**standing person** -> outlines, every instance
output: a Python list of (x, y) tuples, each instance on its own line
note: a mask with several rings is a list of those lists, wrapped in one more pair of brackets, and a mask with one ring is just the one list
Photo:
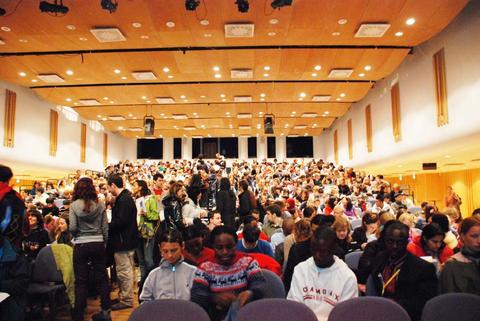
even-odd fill
[(334, 253), (336, 246), (336, 235), (332, 228), (325, 226), (320, 226), (315, 232), (310, 242), (312, 257), (303, 262), (299, 263), (295, 268), (289, 292), (288, 291), (287, 299), (303, 303), (313, 310), (319, 321), (326, 321), (331, 311), (337, 303), (359, 296), (358, 295), (357, 281), (355, 275), (342, 260), (335, 256)]
[(109, 226), (109, 242), (113, 249), (117, 276), (119, 284), (119, 302), (112, 306), (112, 310), (116, 310), (132, 308), (133, 304), (134, 260), (133, 262), (134, 251), (138, 245), (138, 230), (136, 218), (137, 212), (136, 206), (130, 192), (124, 188), (123, 180), (121, 176), (115, 174), (108, 177), (108, 187), (111, 194), (116, 197), (115, 203), (112, 209), (112, 217)]
[(459, 216), (456, 222), (454, 223), (458, 223), (462, 220), (462, 216), (460, 208), (461, 203), (462, 205), (462, 200), (460, 196), (456, 193), (455, 192), (452, 186), (447, 186), (447, 192), (445, 198), (445, 207), (448, 208), (454, 208), (458, 211)]
[(168, 195), (163, 198), (162, 203), (165, 206), (164, 211), (165, 219), (164, 223), (166, 229), (176, 229), (183, 230), (186, 222), (184, 220), (182, 212), (182, 207), (187, 197), (186, 191), (182, 183), (176, 182), (170, 187), (170, 191)]
[(244, 180), (243, 180), (239, 182), (239, 202), (238, 213), (240, 217), (240, 221), (243, 223), (244, 216), (251, 215), (252, 211), (256, 208), (256, 204), (254, 204), (255, 198), (253, 194), (249, 191), (248, 186), (248, 182)]
[(70, 225), (69, 229), (73, 237), (74, 248), (73, 253), (73, 263), (75, 278), (75, 303), (73, 313), (73, 321), (83, 321), (88, 292), (87, 287), (88, 282), (89, 266), (93, 267), (94, 280), (101, 298), (101, 311), (93, 316), (93, 320), (98, 321), (102, 320), (111, 321), (110, 312), (111, 306), (108, 282), (108, 278), (106, 270), (106, 256), (105, 243), (108, 237), (108, 222), (104, 203), (99, 201), (92, 180), (84, 176), (76, 182), (72, 197), (73, 202), (70, 208), (69, 217)]
[(220, 212), (223, 223), (227, 226), (234, 227), (235, 217), (236, 197), (234, 193), (231, 189), (230, 180), (226, 177), (222, 177), (220, 180), (220, 188), (216, 195), (216, 211)]

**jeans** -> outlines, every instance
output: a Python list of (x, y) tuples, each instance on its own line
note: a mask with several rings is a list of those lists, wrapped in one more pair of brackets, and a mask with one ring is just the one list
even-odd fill
[(150, 239), (140, 238), (140, 242), (139, 246), (136, 251), (138, 259), (141, 276), (141, 283), (143, 284), (148, 274), (155, 266), (153, 257), (154, 245), (155, 239)]
[(101, 304), (102, 310), (106, 310), (110, 309), (110, 297), (105, 257), (106, 256), (105, 245), (103, 242), (91, 242), (89, 243), (75, 244), (73, 254), (73, 263), (75, 278), (75, 306), (73, 312), (73, 321), (84, 321), (84, 312), (87, 300), (87, 286), (89, 270), (89, 262), (93, 267), (93, 274), (96, 287), (101, 299)]
[(132, 306), (133, 304), (133, 293), (134, 271), (134, 251), (132, 250), (130, 251), (125, 251), (115, 252), (114, 255), (115, 262), (117, 275), (117, 279), (119, 284), (119, 301), (127, 305)]

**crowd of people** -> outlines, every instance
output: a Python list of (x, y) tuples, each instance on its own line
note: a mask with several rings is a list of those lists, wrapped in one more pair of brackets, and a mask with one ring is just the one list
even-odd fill
[[(438, 294), (449, 292), (465, 292), (480, 295), (480, 209), (464, 220), (460, 212), (461, 198), (450, 188), (441, 212), (434, 204), (422, 203), (420, 210), (398, 184), (392, 185), (380, 175), (375, 176), (320, 160), (266, 161), (227, 161), (218, 154), (215, 160), (204, 159), (167, 161), (125, 161), (108, 166), (103, 173), (73, 176), (55, 183), (35, 182), (31, 189), (19, 193), (10, 185), (13, 174), (8, 167), (0, 165), (0, 291), (8, 295), (0, 304), (1, 320), (23, 320), (31, 304), (26, 299), (30, 268), (41, 250), (53, 243), (73, 246), (74, 302), (70, 302), (74, 321), (83, 321), (90, 284), (94, 284), (101, 301), (101, 310), (92, 316), (94, 321), (111, 320), (111, 310), (132, 309), (136, 290), (140, 302), (168, 298), (194, 301), (205, 309), (212, 320), (232, 320), (242, 306), (265, 296), (267, 283), (261, 270), (271, 270), (283, 280), (288, 299), (303, 303), (313, 310), (319, 320), (327, 320), (330, 312), (337, 303), (361, 295), (378, 295), (394, 300), (408, 312), (413, 321), (419, 320), (425, 302)], [(362, 252), (358, 267), (347, 266), (344, 258), (356, 251)], [(112, 283), (118, 286), (118, 298), (111, 300)]]

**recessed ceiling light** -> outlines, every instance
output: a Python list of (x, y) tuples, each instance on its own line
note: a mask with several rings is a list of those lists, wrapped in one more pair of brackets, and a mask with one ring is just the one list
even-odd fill
[(109, 100), (109, 98), (107, 97), (103, 97), (103, 100)]
[(450, 155), (446, 155), (443, 157), (447, 158), (451, 158), (451, 156)]
[(200, 98), (206, 98), (206, 96), (205, 95), (201, 95)]
[(265, 101), (265, 98), (260, 98), (260, 101)]
[(339, 36), (342, 34), (339, 32), (332, 32), (332, 36)]
[(321, 66), (319, 65), (317, 65), (313, 68), (317, 71), (320, 71), (321, 70)]
[(35, 79), (30, 80), (34, 83), (39, 82), (37, 81), (39, 80)]
[(119, 74), (122, 72), (118, 69), (114, 69), (114, 73)]
[(265, 93), (261, 93), (260, 96), (261, 97), (265, 97), (267, 95)]
[(303, 101), (304, 98), (300, 97), (299, 96), (298, 100)]
[(412, 25), (415, 24), (416, 21), (415, 18), (412, 17), (412, 18), (407, 19), (405, 23), (408, 25)]
[(107, 117), (103, 117), (102, 119), (103, 121), (107, 121), (109, 119)]
[(126, 80), (128, 78), (126, 76), (122, 76), (121, 78), (122, 80)]
[(274, 18), (275, 19), (271, 19), (270, 18), (269, 23), (273, 25), (278, 24), (279, 20)]
[(227, 99), (222, 99), (222, 102), (225, 102), (226, 100)]
[(79, 40), (82, 41), (87, 41), (89, 40), (85, 37), (79, 37)]
[(130, 113), (129, 112), (128, 117), (132, 117), (134, 115)]
[(151, 100), (146, 100), (147, 103), (151, 103)]
[(19, 76), (24, 77), (27, 75), (25, 72), (19, 72)]
[(329, 111), (325, 111), (324, 114), (328, 115), (329, 113)]
[(167, 67), (164, 67), (162, 70), (166, 73), (167, 73), (171, 70)]
[(123, 126), (119, 126), (118, 129), (119, 130), (123, 130)]
[(76, 29), (77, 28), (73, 25), (66, 25), (66, 27), (68, 30), (72, 30), (72, 31)]
[(145, 40), (150, 38), (149, 37), (148, 35), (147, 35), (141, 35), (140, 38)]
[(19, 39), (18, 41), (22, 43), (26, 43), (29, 41), (25, 39)]
[(67, 102), (71, 102), (73, 100), (71, 98), (67, 98), (65, 99)]
[(217, 71), (217, 73), (220, 69), (220, 67), (216, 66), (215, 65), (212, 69), (214, 70), (212, 71)]
[(133, 22), (132, 25), (134, 28), (141, 28), (142, 24), (138, 22)]
[(195, 116), (198, 114), (195, 112), (192, 114)]
[(365, 73), (361, 73), (357, 76), (361, 77), (365, 77)]
[(188, 102), (188, 99), (185, 99), (182, 101), (187, 102)]
[(316, 77), (319, 75), (316, 73), (312, 73), (311, 75), (312, 77)]
[(348, 21), (347, 19), (341, 18), (343, 19), (340, 19), (336, 22), (341, 25), (345, 25)]
[[(304, 97), (306, 97), (306, 93), (302, 92), (298, 95), (303, 98)], [(294, 113), (293, 111), (292, 113)]]
[(371, 70), (372, 67), (369, 65), (367, 65), (363, 68), (367, 71)]
[(265, 77), (269, 77), (269, 74), (268, 73), (264, 73), (263, 76)]
[(293, 111), (290, 113), (295, 114), (296, 114), (296, 111)]
[(221, 78), (221, 74), (215, 74), (214, 77), (217, 78)]
[(175, 78), (173, 77), (175, 76), (171, 75), (166, 76), (170, 79)]
[(336, 98), (336, 101), (341, 101), (341, 98)]
[(267, 71), (271, 70), (270, 69), (270, 66), (264, 66), (264, 70)]
[(212, 37), (212, 34), (210, 33), (204, 33), (203, 36), (207, 38)]
[(114, 104), (114, 101), (111, 101), (108, 103), (113, 104)]
[(75, 73), (71, 70), (66, 70), (66, 74), (68, 75), (72, 75)]
[(346, 95), (345, 93), (342, 93), (338, 96), (343, 97), (347, 96)]
[(259, 114), (260, 115), (262, 115), (264, 113), (260, 111)]
[(225, 94), (221, 94), (220, 96), (221, 98), (225, 98), (227, 96)]
[(267, 35), (270, 36), (274, 36), (278, 33), (274, 32), (268, 32)]
[(168, 28), (172, 28), (175, 27), (175, 23), (172, 21), (168, 21), (167, 23), (166, 21), (166, 25)]
[(181, 99), (185, 99), (187, 97), (185, 95), (181, 95), (180, 97)]
[(230, 115), (230, 112), (226, 112), (226, 115)]
[(97, 118), (102, 118), (102, 116), (101, 115), (97, 115)]
[(11, 30), (12, 29), (6, 26), (2, 26), (1, 29), (2, 31), (6, 32), (10, 32)]
[(399, 37), (403, 36), (404, 33), (401, 31), (399, 31), (395, 33), (395, 36)]
[(141, 98), (142, 100), (146, 100), (148, 98), (146, 96), (142, 96)]
[(209, 21), (205, 19), (201, 20), (200, 23), (201, 25), (205, 26), (209, 25)]

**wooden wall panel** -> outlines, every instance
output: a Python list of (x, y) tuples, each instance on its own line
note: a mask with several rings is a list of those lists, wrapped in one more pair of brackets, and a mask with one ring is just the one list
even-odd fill
[(348, 135), (348, 146), (349, 160), (352, 160), (353, 158), (353, 138), (352, 125), (352, 121), (350, 118), (347, 123)]
[(368, 105), (365, 109), (366, 132), (366, 136), (367, 148), (368, 152), (372, 152), (373, 151), (372, 134), (372, 124), (371, 109), (371, 105)]
[(13, 148), (14, 146), (15, 119), (16, 109), (16, 93), (7, 89), (5, 97), (5, 109), (4, 132), (4, 146), (9, 148)]
[(448, 100), (447, 95), (446, 74), (445, 59), (444, 50), (443, 48), (433, 55), (433, 66), (434, 70), (435, 90), (436, 110), (437, 122), (437, 126), (440, 127), (448, 124)]
[(104, 133), (103, 140), (103, 164), (105, 168), (108, 164), (108, 134), (106, 133)]
[(58, 145), (58, 112), (54, 110), (50, 110), (50, 144), (49, 155), (52, 156), (56, 156)]
[(80, 162), (85, 163), (86, 161), (86, 148), (87, 130), (87, 125), (83, 123), (81, 125), (81, 129), (80, 148)]
[(338, 146), (338, 132), (336, 129), (334, 132), (333, 142), (334, 148), (334, 153), (335, 163), (337, 164), (339, 163)]
[(391, 89), (391, 98), (392, 118), (392, 122), (393, 134), (395, 142), (397, 142), (401, 141), (401, 121), (400, 102), (400, 98), (399, 85), (397, 82)]

